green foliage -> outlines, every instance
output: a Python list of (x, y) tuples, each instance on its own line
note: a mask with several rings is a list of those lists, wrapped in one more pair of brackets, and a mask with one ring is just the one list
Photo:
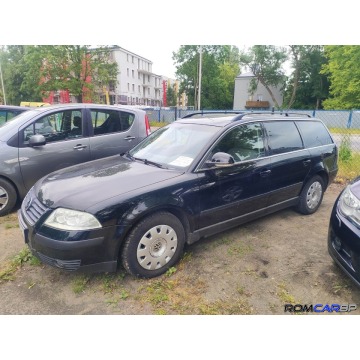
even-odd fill
[(306, 109), (322, 109), (322, 101), (328, 97), (329, 87), (329, 83), (326, 76), (320, 73), (322, 66), (326, 63), (327, 59), (325, 58), (323, 45), (290, 45), (290, 54), (293, 71), (290, 76), (284, 94), (283, 108)]
[(167, 97), (167, 106), (176, 106), (177, 104), (177, 95), (173, 87), (172, 86), (168, 86), (166, 95)]
[[(42, 101), (42, 98), (47, 96), (49, 91), (68, 90), (76, 98), (78, 102), (83, 102), (83, 90), (87, 88), (89, 100), (94, 97), (94, 90), (108, 85), (112, 82), (116, 81), (117, 71), (117, 63), (111, 61), (109, 57), (109, 49), (105, 47), (101, 47), (93, 49), (88, 46), (72, 45), (58, 45), (52, 46), (48, 45), (40, 46), (9, 46), (0, 53), (2, 61), (4, 64), (4, 78), (8, 103), (17, 105), (22, 101)], [(91, 77), (91, 83), (86, 82)]]
[[(203, 45), (202, 50), (201, 92), (201, 109), (232, 109), (235, 77), (239, 74), (239, 52), (236, 47), (228, 45)], [(188, 97), (188, 105), (197, 107), (198, 101), (197, 95), (199, 84), (199, 79), (200, 45), (186, 45), (179, 48), (178, 52), (172, 54), (176, 67), (176, 74), (180, 82), (180, 93), (185, 91)]]
[(3, 281), (10, 281), (14, 279), (15, 273), (18, 269), (22, 267), (26, 262), (30, 262), (31, 263), (34, 257), (32, 255), (29, 249), (27, 247), (23, 249), (15, 256), (13, 258), (1, 271), (0, 269), (0, 282)]
[(345, 135), (341, 141), (341, 143), (339, 149), (339, 157), (340, 161), (347, 163), (348, 162), (352, 159), (352, 152), (351, 148), (350, 137), (349, 135)]
[(322, 68), (321, 73), (327, 75), (330, 81), (330, 97), (323, 102), (324, 109), (360, 109), (360, 69), (359, 65), (360, 61), (360, 46), (356, 45), (330, 45), (324, 47), (326, 56), (329, 61)]

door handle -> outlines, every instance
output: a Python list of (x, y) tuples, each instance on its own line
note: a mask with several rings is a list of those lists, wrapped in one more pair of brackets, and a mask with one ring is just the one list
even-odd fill
[(88, 145), (77, 144), (79, 145), (74, 146), (74, 148), (72, 149), (77, 150), (82, 150), (88, 147), (86, 146)]
[(133, 140), (136, 138), (134, 136), (130, 136), (130, 135), (124, 138), (126, 140)]
[(261, 177), (266, 177), (270, 175), (271, 171), (272, 170), (263, 170), (265, 171), (261, 171), (260, 174)]
[(308, 160), (304, 160), (303, 163), (306, 168), (310, 163), (311, 165), (311, 161), (309, 158)]

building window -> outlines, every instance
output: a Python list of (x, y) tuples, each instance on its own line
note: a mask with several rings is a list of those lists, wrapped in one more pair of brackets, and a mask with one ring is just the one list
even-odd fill
[(132, 78), (136, 77), (134, 75), (134, 70), (132, 70)]
[(150, 95), (150, 88), (148, 88), (148, 95)]
[(127, 76), (129, 76), (129, 68), (127, 68)]
[(127, 83), (128, 92), (130, 89), (130, 85), (131, 84)]
[(132, 56), (132, 63), (134, 63), (134, 56)]
[(138, 74), (138, 78), (140, 81), (141, 76), (139, 72)]
[(138, 92), (140, 93), (141, 92), (141, 88), (139, 84), (138, 86)]
[(132, 84), (132, 92), (136, 91), (135, 90), (135, 86), (136, 85)]

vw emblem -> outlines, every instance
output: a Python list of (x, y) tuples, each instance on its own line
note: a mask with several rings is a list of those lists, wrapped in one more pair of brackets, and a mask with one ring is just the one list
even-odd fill
[(32, 202), (32, 199), (30, 195), (25, 205), (25, 210), (28, 211), (31, 206)]

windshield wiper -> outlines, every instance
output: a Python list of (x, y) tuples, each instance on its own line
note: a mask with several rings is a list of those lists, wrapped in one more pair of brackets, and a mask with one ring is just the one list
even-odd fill
[(135, 160), (141, 161), (145, 164), (148, 165), (152, 165), (163, 169), (167, 169), (167, 167), (166, 167), (161, 164), (150, 160), (134, 157), (131, 158)]

